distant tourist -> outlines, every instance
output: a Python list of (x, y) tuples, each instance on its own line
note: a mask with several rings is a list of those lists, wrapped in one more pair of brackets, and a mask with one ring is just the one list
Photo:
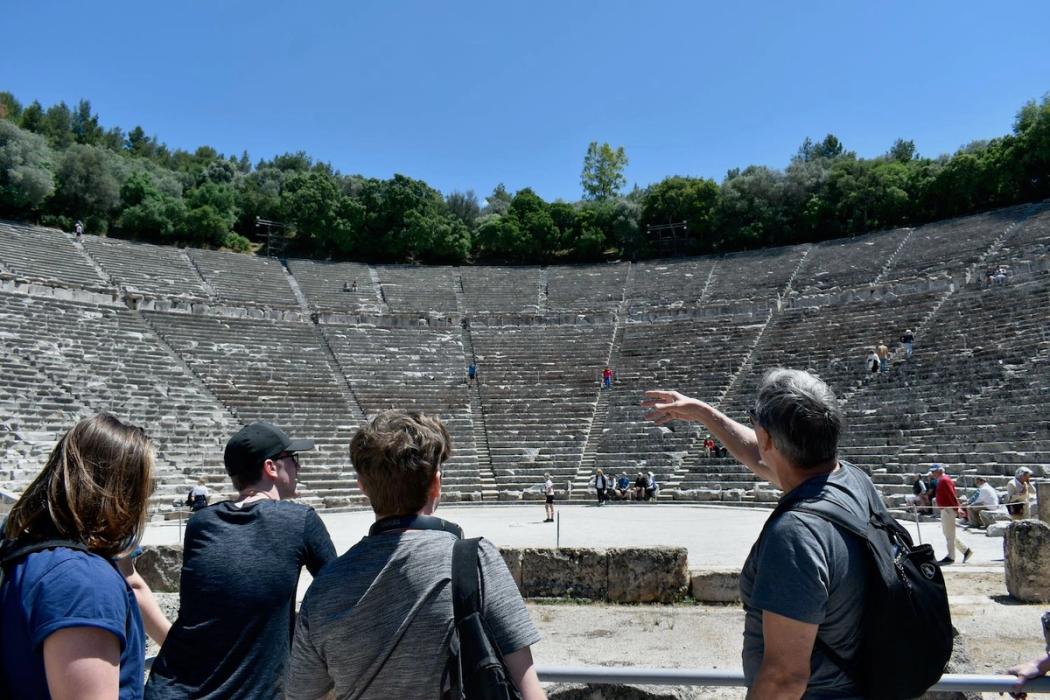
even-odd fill
[(209, 494), (208, 490), (202, 479), (189, 490), (186, 501), (186, 505), (190, 507), (191, 511), (195, 512), (207, 507)]
[(61, 437), (44, 466), (11, 509), (5, 524), (0, 556), (4, 561), (0, 601), (3, 634), (0, 646), (0, 696), (14, 698), (141, 698), (145, 649), (144, 623), (134, 592), (113, 563), (137, 545), (146, 527), (154, 461), (151, 443), (143, 431), (104, 413), (83, 419)]
[(972, 527), (981, 527), (990, 524), (984, 517), (984, 513), (996, 510), (999, 505), (999, 496), (995, 489), (988, 483), (984, 477), (979, 476), (974, 479), (977, 488), (966, 506), (967, 519)]
[(544, 522), (554, 522), (554, 503), (555, 491), (554, 484), (549, 473), (545, 474), (544, 490), (545, 502), (545, 510), (546, 518)]
[(881, 339), (876, 349), (876, 353), (879, 361), (879, 372), (884, 373), (888, 371), (889, 349)]
[(1030, 504), (1032, 488), (1030, 480), (1033, 472), (1030, 468), (1022, 466), (1016, 470), (1015, 475), (1007, 484), (1006, 495), (1006, 503), (1007, 511), (1013, 520), (1025, 519), (1030, 517)]
[(634, 485), (632, 491), (632, 499), (640, 501), (644, 498), (645, 490), (647, 482), (646, 476), (643, 472), (639, 472), (634, 482)]
[(715, 443), (711, 436), (712, 435), (707, 435), (703, 442), (703, 448), (705, 452), (707, 457), (713, 457), (716, 449)]
[(74, 228), (75, 240), (78, 243), (82, 241), (84, 231), (84, 227), (82, 222), (79, 219), (75, 224)]
[(630, 477), (624, 472), (619, 475), (616, 480), (616, 494), (619, 499), (626, 500), (630, 498), (631, 482)]
[(866, 366), (869, 373), (879, 373), (880, 362), (876, 350), (872, 349), (867, 356), (865, 360)]
[(467, 372), (468, 386), (473, 386), (477, 379), (477, 367), (476, 362), (472, 360), (467, 368)]
[(594, 487), (596, 492), (597, 500), (599, 506), (603, 505), (608, 499), (608, 491), (611, 487), (610, 479), (606, 477), (602, 469), (600, 468), (596, 470), (594, 478)]
[[(471, 682), (474, 669), (461, 669), (449, 651), (450, 633), (454, 628), (454, 606), (449, 581), (462, 532), (458, 526), (434, 516), (442, 495), (441, 467), (451, 453), (451, 437), (438, 419), (414, 412), (385, 411), (356, 432), (350, 444), (351, 460), (376, 517), (368, 534), (315, 578), (302, 604), (296, 628), (284, 695), (289, 700), (316, 700), (322, 698), (421, 698), (462, 697), (457, 681)], [(540, 639), (512, 576), (497, 548), (482, 538), (475, 548), (485, 634), (501, 655), (510, 680), (525, 700), (540, 700), (545, 697), (534, 667), (531, 648)]]
[(901, 343), (904, 349), (906, 358), (911, 358), (913, 353), (914, 333), (910, 328), (904, 331), (901, 337)]
[(954, 563), (954, 553), (956, 549), (963, 554), (963, 564), (971, 558), (973, 551), (956, 535), (956, 518), (961, 514), (959, 502), (954, 482), (941, 464), (932, 464), (930, 471), (931, 475), (936, 478), (935, 502), (940, 511), (942, 530), (946, 540), (947, 554), (939, 563), (943, 565), (949, 565)]
[(650, 471), (646, 474), (645, 493), (644, 497), (646, 501), (654, 499), (658, 495), (659, 486), (652, 471)]
[(1007, 281), (1008, 269), (1005, 265), (1001, 265), (996, 268), (995, 274), (993, 276), (993, 282), (997, 285), (1005, 285)]
[[(859, 654), (861, 625), (869, 573), (865, 542), (818, 515), (789, 508), (770, 520), (740, 573), (740, 592), (745, 612), (743, 666), (750, 697), (859, 697), (863, 694), (841, 667), (815, 648), (816, 639), (848, 660)], [(811, 373), (778, 368), (764, 375), (749, 415), (753, 428), (740, 424), (706, 402), (671, 391), (647, 391), (642, 406), (652, 410), (647, 417), (659, 425), (675, 420), (698, 422), (708, 428), (744, 466), (783, 491), (782, 506), (804, 497), (809, 502), (832, 502), (860, 529), (866, 529), (872, 509), (885, 512), (881, 497), (865, 472), (837, 458), (837, 446), (845, 424), (842, 408), (827, 385)]]
[(915, 479), (912, 483), (912, 494), (906, 495), (905, 502), (909, 505), (917, 507), (922, 507), (925, 512), (930, 503), (930, 498), (928, 494), (929, 486), (924, 474), (916, 474)]
[(602, 372), (602, 389), (608, 389), (612, 387), (614, 373), (609, 366), (606, 366)]
[(323, 566), (337, 556), (326, 527), (312, 508), (286, 500), (295, 496), (299, 466), (298, 452), (314, 448), (312, 440), (292, 439), (273, 424), (258, 422), (246, 426), (229, 439), (224, 454), (225, 468), (239, 494), (235, 501), (224, 501), (194, 513), (186, 527), (181, 578), (179, 615), (155, 661), (145, 688), (145, 700), (197, 697), (280, 698), (288, 658), (297, 584), (303, 565), (316, 577)]
[(344, 281), (344, 283), (342, 289), (343, 292), (350, 292), (351, 290), (349, 283), (349, 282)]

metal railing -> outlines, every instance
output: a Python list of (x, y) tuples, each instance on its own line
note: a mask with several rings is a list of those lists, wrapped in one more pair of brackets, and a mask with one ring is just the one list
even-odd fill
[[(721, 687), (745, 687), (744, 672), (707, 669), (667, 669), (636, 667), (566, 667), (540, 666), (536, 669), (541, 682), (604, 684), (620, 685), (627, 684)], [(1009, 675), (946, 674), (929, 690), (963, 692), (1007, 692), (1016, 690), (1017, 677)], [(1024, 687), (1024, 692), (1050, 693), (1050, 676), (1027, 681)]]
[[(716, 687), (746, 687), (743, 671), (728, 671), (709, 669), (668, 669), (637, 667), (604, 667), (540, 666), (536, 669), (540, 681), (547, 683), (573, 683), (615, 685), (635, 684), (650, 685)], [(1001, 693), (1015, 691), (1017, 678), (1010, 675), (946, 674), (929, 690), (941, 691)], [(1045, 676), (1025, 682), (1022, 691), (1032, 693), (1050, 693), (1050, 677)], [(151, 668), (156, 657), (146, 657), (145, 666), (147, 671)]]

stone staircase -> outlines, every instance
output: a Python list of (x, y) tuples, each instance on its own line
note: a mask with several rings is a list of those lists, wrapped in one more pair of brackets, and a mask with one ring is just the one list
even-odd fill
[[(480, 393), (480, 382), (484, 380), (482, 374), (473, 384), (467, 388), (471, 415), (474, 427), (474, 438), (476, 447), (478, 475), (481, 485), (482, 500), (487, 501), (497, 500), (499, 495), (491, 458), (483, 408)], [(469, 324), (462, 324), (462, 340), (465, 358), (469, 361), (477, 362), (472, 339)]]

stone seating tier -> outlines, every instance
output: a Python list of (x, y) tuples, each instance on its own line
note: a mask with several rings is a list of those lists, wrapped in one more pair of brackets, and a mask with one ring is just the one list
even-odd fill
[(89, 260), (73, 241), (73, 237), (56, 229), (0, 221), (0, 265), (9, 272), (37, 280), (50, 280), (73, 287), (98, 288), (108, 286), (107, 280), (100, 276)]
[(540, 269), (535, 267), (522, 267), (469, 266), (458, 268), (461, 277), (463, 298), (466, 312), (473, 313), (490, 313), (503, 312), (520, 313), (527, 312), (538, 313), (540, 309)]
[(207, 299), (209, 295), (200, 276), (194, 268), (185, 252), (175, 247), (129, 242), (86, 235), (83, 241), (84, 248), (108, 275), (114, 284), (131, 292), (139, 292), (164, 297), (185, 297), (193, 299)]
[[(311, 308), (321, 311), (377, 314), (380, 310), (378, 292), (373, 285), (369, 267), (361, 263), (339, 262), (326, 262), (298, 259), (288, 259), (287, 264)], [(358, 283), (356, 290), (344, 290), (345, 285), (352, 286), (354, 282)]]
[(629, 267), (625, 262), (611, 264), (591, 265), (553, 266), (547, 268), (547, 309), (554, 311), (595, 310), (615, 308), (622, 301)]
[(908, 238), (909, 229), (898, 229), (843, 239), (829, 241), (814, 245), (795, 280), (793, 287), (803, 295), (824, 293), (837, 289), (845, 289), (862, 286), (873, 282), (896, 251)]
[(262, 257), (200, 249), (190, 249), (189, 255), (200, 274), (210, 287), (217, 299), (228, 302), (285, 308), (298, 308), (298, 302), (290, 285), (285, 270), (279, 261)]
[(407, 312), (430, 311), (440, 313), (455, 313), (458, 307), (453, 278), (453, 267), (432, 267), (397, 265), (387, 265), (375, 267), (381, 283), (383, 297), (392, 312)]

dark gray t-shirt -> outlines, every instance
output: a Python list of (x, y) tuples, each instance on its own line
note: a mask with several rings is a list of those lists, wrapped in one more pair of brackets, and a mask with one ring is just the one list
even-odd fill
[[(321, 698), (334, 687), (336, 698), (437, 698), (448, 655), (448, 640), (454, 624), (450, 586), (452, 548), (456, 538), (450, 533), (433, 530), (409, 530), (366, 537), (322, 571), (313, 582), (301, 606), (285, 687), (288, 700)], [(482, 575), (483, 612), (495, 643), (505, 656), (540, 641), (505, 561), (492, 544), (482, 539), (479, 550)]]
[[(819, 625), (818, 637), (845, 659), (853, 658), (859, 646), (869, 556), (864, 541), (816, 515), (789, 511), (781, 515), (767, 527), (764, 535), (753, 547), (741, 572), (740, 588), (745, 614), (744, 642), (742, 655), (745, 677), (749, 686), (753, 683), (763, 660), (762, 612), (766, 610), (794, 620)], [(838, 503), (863, 524), (868, 520), (868, 499), (877, 496), (869, 478), (857, 468), (843, 466), (832, 473), (811, 479), (795, 488)], [(815, 647), (812, 655), (810, 680), (804, 699), (860, 697), (856, 687), (836, 665)]]
[(285, 501), (261, 500), (238, 508), (226, 500), (196, 512), (187, 523), (180, 587), (180, 612), (155, 662), (145, 690), (146, 700), (165, 700), (179, 698), (279, 698), (290, 644), (294, 596), (302, 566), (314, 574), (337, 556), (328, 533), (318, 514), (310, 507)]

